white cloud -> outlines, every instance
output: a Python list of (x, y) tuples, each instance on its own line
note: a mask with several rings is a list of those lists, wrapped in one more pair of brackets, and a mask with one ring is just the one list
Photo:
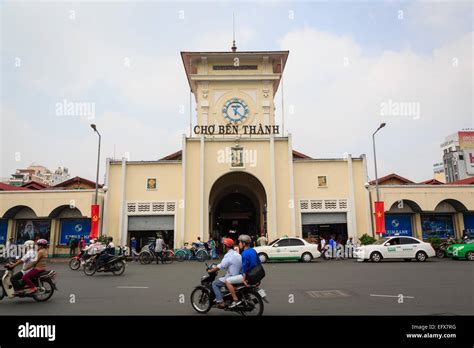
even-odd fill
[[(364, 152), (371, 158), (371, 135), (380, 122), (387, 122), (388, 126), (378, 136), (379, 173), (397, 172), (417, 180), (431, 177), (432, 164), (441, 160), (439, 146), (445, 136), (464, 127), (472, 127), (472, 33), (466, 34), (434, 51), (430, 56), (419, 55), (409, 50), (399, 52), (386, 51), (376, 56), (365, 56), (362, 47), (350, 37), (336, 35), (307, 28), (288, 33), (281, 41), (281, 48), (291, 50), (285, 74), (285, 97), (287, 130), (293, 133), (295, 146), (304, 152), (319, 157), (342, 156), (345, 151), (357, 155)], [(401, 116), (381, 116), (381, 103), (390, 100), (397, 102), (416, 102), (421, 108), (420, 118)], [(459, 66), (453, 66), (453, 56), (459, 60)], [(294, 106), (295, 114), (288, 114), (289, 107)], [(369, 161), (370, 169), (373, 162)]]

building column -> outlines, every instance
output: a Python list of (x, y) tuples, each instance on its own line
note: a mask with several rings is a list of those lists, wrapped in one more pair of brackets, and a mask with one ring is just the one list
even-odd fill
[(367, 188), (365, 190), (365, 197), (367, 225), (369, 231), (369, 235), (374, 236), (374, 232), (372, 216), (372, 206), (370, 196), (370, 192), (368, 184), (369, 181), (367, 167), (367, 162), (366, 155), (364, 154), (362, 155), (363, 163), (363, 172), (364, 180), (367, 184)]
[[(102, 225), (101, 234), (107, 235), (108, 220), (108, 207), (109, 203), (108, 194), (108, 189), (106, 189), (104, 193), (103, 202), (103, 212), (101, 222), (102, 220)], [(106, 171), (105, 180), (104, 184), (103, 189), (107, 186), (108, 186), (110, 171), (110, 158), (106, 158)]]
[(413, 232), (415, 238), (422, 239), (422, 233), (421, 214), (418, 212), (417, 211), (414, 215), (413, 220), (413, 224), (412, 228), (414, 232), (414, 234)]
[(457, 239), (461, 239), (462, 237), (462, 233), (465, 228), (464, 221), (464, 214), (461, 212), (459, 212), (454, 215), (454, 219), (455, 237)]
[(348, 154), (347, 159), (348, 169), (349, 189), (348, 216), (348, 237), (352, 237), (354, 241), (357, 241), (357, 225), (356, 216), (355, 193), (354, 188), (353, 169), (353, 165), (352, 158), (351, 154)]
[[(277, 191), (276, 184), (276, 180), (275, 173), (276, 175), (275, 164), (275, 148), (274, 135), (270, 135), (270, 169), (271, 191), (272, 195), (271, 206), (271, 235), (270, 240), (277, 238), (277, 208), (276, 206), (277, 202), (276, 197)], [(268, 216), (267, 219), (268, 221)]]
[(123, 241), (125, 241), (128, 227), (128, 217), (126, 211), (126, 171), (127, 161), (125, 157), (122, 158), (121, 169), (122, 169), (121, 174), (121, 184), (120, 213), (119, 211), (120, 223), (119, 244), (123, 246)]
[(10, 238), (13, 238), (14, 236), (14, 220), (12, 219), (8, 219), (7, 226), (7, 231), (6, 242), (8, 242)]
[(292, 139), (291, 134), (288, 134), (288, 158), (289, 176), (290, 198), (289, 206), (290, 216), (290, 231), (291, 235), (296, 237), (296, 232), (295, 211), (295, 205), (296, 205), (294, 193), (294, 175), (293, 162), (292, 143)]
[(186, 145), (187, 147), (186, 140), (186, 136), (184, 133), (182, 136), (182, 171), (181, 176), (182, 174), (181, 200), (179, 204), (180, 214), (180, 243), (179, 247), (183, 246), (185, 241), (185, 223), (186, 207), (185, 209), (186, 203)]
[(204, 196), (204, 156), (205, 152), (204, 141), (204, 136), (200, 134), (200, 224), (199, 228), (201, 241), (203, 241), (204, 235), (204, 211), (205, 207)]
[(50, 247), (48, 251), (48, 256), (53, 258), (56, 254), (56, 245), (59, 244), (59, 232), (60, 234), (59, 227), (60, 229), (59, 219), (53, 218), (52, 220), (51, 218), (50, 229), (50, 234), (49, 243)]

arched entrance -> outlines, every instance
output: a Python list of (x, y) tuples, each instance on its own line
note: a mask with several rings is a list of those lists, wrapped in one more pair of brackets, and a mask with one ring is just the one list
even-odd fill
[(266, 233), (266, 211), (267, 199), (265, 190), (262, 184), (257, 178), (250, 174), (243, 172), (231, 172), (220, 177), (213, 185), (210, 192), (209, 201), (209, 236), (219, 239), (225, 236), (235, 239), (241, 234), (246, 234), (257, 237), (262, 232)]

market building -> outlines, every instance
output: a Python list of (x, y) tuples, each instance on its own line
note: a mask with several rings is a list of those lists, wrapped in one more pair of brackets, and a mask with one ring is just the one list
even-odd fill
[(242, 233), (257, 236), (264, 232), (270, 240), (286, 235), (308, 238), (311, 234), (334, 235), (343, 240), (371, 231), (368, 193), (364, 186), (367, 181), (365, 156), (330, 159), (316, 159), (293, 150), (291, 134), (284, 134), (282, 126), (275, 122), (275, 95), (279, 87), (289, 52), (285, 51), (232, 52), (181, 52), (185, 73), (197, 105), (197, 122), (192, 127), (192, 134), (182, 137), (182, 150), (156, 161), (107, 161), (104, 233), (116, 236), (125, 243), (133, 235), (142, 244), (156, 236), (158, 230), (164, 235), (165, 241), (177, 247), (200, 238), (229, 236), (235, 238)]
[[(238, 52), (234, 50), (229, 52), (181, 52), (185, 74), (196, 103), (196, 119), (188, 135), (183, 135), (181, 149), (158, 160), (138, 161), (106, 159), (105, 185), (99, 189), (100, 233), (113, 237), (117, 245), (128, 245), (132, 236), (137, 238), (140, 247), (161, 234), (167, 243), (178, 248), (187, 242), (227, 236), (235, 239), (242, 232), (254, 236), (264, 234), (271, 240), (284, 236), (298, 236), (310, 240), (312, 236), (335, 237), (343, 242), (351, 236), (355, 241), (364, 234), (374, 235), (373, 205), (375, 187), (368, 179), (365, 155), (336, 158), (314, 158), (294, 150), (292, 135), (285, 132), (282, 125), (275, 121), (276, 102), (274, 98), (281, 82), (289, 51)], [(50, 253), (55, 256), (68, 254), (67, 241), (73, 236), (87, 235), (90, 230), (91, 208), (95, 197), (94, 182), (76, 177), (51, 187), (42, 187), (33, 182), (23, 187), (0, 184), (0, 245), (10, 238), (19, 243), (37, 235), (47, 238), (51, 244)], [(435, 235), (442, 237), (449, 233), (460, 237), (463, 230), (474, 231), (474, 187), (471, 182), (460, 181), (447, 184), (433, 179), (418, 184), (394, 174), (380, 179), (380, 196), (385, 203), (387, 232), (426, 238)]]

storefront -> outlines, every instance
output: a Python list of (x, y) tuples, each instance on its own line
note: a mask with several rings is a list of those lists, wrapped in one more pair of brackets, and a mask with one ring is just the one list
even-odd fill
[(147, 216), (128, 216), (128, 243), (133, 236), (137, 241), (137, 249), (139, 250), (144, 246), (155, 241), (158, 235), (161, 236), (166, 244), (172, 246), (174, 245), (174, 215), (151, 215)]
[(8, 221), (7, 219), (0, 219), (0, 245), (6, 245), (7, 239)]
[(474, 213), (465, 213), (464, 215), (463, 213), (464, 221), (464, 228), (467, 233), (472, 237), (474, 237)]
[(436, 237), (443, 238), (447, 238), (448, 235), (455, 236), (454, 222), (453, 218), (453, 214), (421, 214), (422, 237), (425, 239)]
[(16, 220), (16, 244), (22, 244), (28, 240), (34, 240), (43, 239), (50, 240), (51, 230), (51, 219), (38, 219), (34, 220), (26, 219), (24, 220)]
[(347, 214), (342, 212), (338, 213), (306, 213), (302, 214), (302, 235), (304, 240), (311, 241), (316, 237), (323, 238), (327, 240), (334, 236), (335, 240), (338, 241), (344, 242), (348, 239), (347, 220)]
[(86, 218), (81, 219), (60, 219), (60, 231), (58, 245), (63, 246), (68, 246), (69, 242), (72, 238), (78, 240), (83, 236), (87, 244), (89, 241), (89, 237), (91, 226), (91, 220)]
[(383, 237), (396, 235), (405, 236), (413, 236), (413, 232), (412, 225), (413, 214), (385, 214), (385, 226), (386, 232)]

